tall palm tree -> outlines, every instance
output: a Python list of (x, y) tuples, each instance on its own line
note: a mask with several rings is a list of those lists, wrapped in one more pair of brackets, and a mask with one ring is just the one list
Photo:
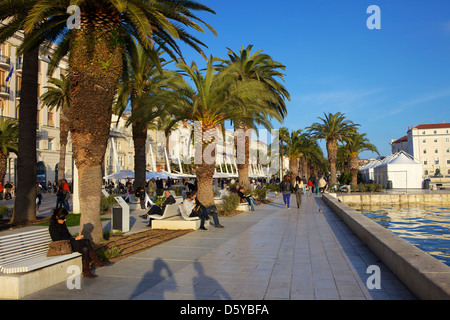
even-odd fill
[(346, 145), (346, 149), (348, 150), (349, 158), (349, 164), (352, 181), (352, 185), (355, 186), (357, 185), (357, 178), (359, 165), (358, 160), (358, 156), (360, 152), (367, 151), (371, 151), (379, 155), (378, 149), (367, 139), (365, 133), (362, 134), (357, 132), (354, 132), (350, 139), (347, 140)]
[(48, 106), (52, 109), (55, 108), (60, 111), (60, 119), (59, 123), (60, 127), (60, 152), (58, 168), (58, 179), (62, 179), (65, 178), (65, 164), (66, 148), (68, 140), (69, 128), (69, 121), (67, 116), (70, 106), (70, 85), (69, 78), (63, 74), (61, 74), (59, 79), (52, 77), (47, 80), (52, 85), (43, 88), (48, 90), (42, 94), (40, 98), (43, 104)]
[[(145, 50), (138, 42), (133, 42), (129, 47), (125, 56), (124, 71), (118, 89), (118, 98), (115, 107), (115, 113), (122, 114), (129, 105), (132, 113), (136, 113), (138, 108), (149, 108), (155, 111), (159, 110), (150, 103), (152, 96), (158, 95), (158, 91), (170, 89), (174, 87), (174, 83), (178, 81), (181, 77), (177, 72), (168, 70), (163, 70), (164, 62), (160, 57), (164, 52), (161, 50)], [(138, 117), (134, 117), (132, 122), (130, 117), (126, 125), (131, 125), (134, 145), (134, 151), (135, 155), (134, 162), (135, 179), (134, 184), (135, 188), (145, 185), (146, 163), (146, 153), (147, 131), (149, 123), (143, 121)], [(158, 115), (155, 112), (155, 119), (147, 119), (150, 121), (154, 121)]]
[(307, 129), (314, 139), (322, 139), (326, 141), (326, 146), (330, 168), (330, 185), (334, 185), (336, 182), (336, 167), (337, 145), (338, 141), (342, 142), (349, 138), (359, 125), (355, 124), (351, 121), (346, 119), (344, 114), (338, 112), (334, 114), (329, 113), (327, 114), (324, 113), (324, 118), (318, 117), (322, 121), (314, 123), (309, 127)]
[[(39, 47), (28, 51), (23, 54), (23, 66), (21, 100), (18, 114), (19, 120), (19, 135), (16, 189), (21, 191), (17, 193), (15, 200), (12, 221), (13, 224), (19, 224), (36, 219), (36, 188), (35, 188), (37, 169), (35, 144), (36, 140), (37, 111), (38, 95), (37, 89), (38, 83), (38, 63)], [(20, 1), (0, 1), (0, 20), (3, 24), (0, 28), (0, 43), (2, 43), (14, 34), (18, 30), (23, 29), (23, 24), (24, 20), (34, 4), (34, 1)], [(32, 39), (30, 32), (25, 32), (25, 38), (27, 41)]]
[(289, 161), (289, 169), (291, 180), (294, 181), (298, 175), (299, 163), (299, 159), (302, 155), (302, 134), (300, 129), (295, 131), (291, 131), (286, 145), (285, 154)]
[[(289, 129), (285, 127), (281, 127), (279, 130), (279, 134), (280, 152), (280, 165), (281, 173), (283, 176), (284, 172), (284, 162), (285, 144), (286, 143), (289, 141)], [(284, 177), (280, 177), (281, 180)]]
[(256, 108), (260, 103), (259, 99), (270, 99), (263, 85), (257, 82), (248, 82), (244, 85), (236, 86), (233, 77), (225, 71), (217, 72), (213, 66), (217, 58), (210, 57), (203, 75), (194, 61), (190, 66), (183, 62), (178, 63), (177, 66), (186, 78), (182, 86), (173, 91), (168, 91), (162, 100), (165, 106), (165, 111), (173, 116), (172, 124), (182, 120), (187, 120), (195, 123), (194, 128), (195, 161), (198, 186), (198, 199), (206, 206), (214, 204), (212, 188), (213, 175), (216, 167), (215, 152), (219, 137), (219, 129), (225, 121), (239, 119), (251, 127), (256, 123), (268, 126), (267, 119), (260, 115), (251, 112), (252, 108)]
[[(251, 53), (253, 45), (250, 45), (245, 48), (241, 47), (238, 54), (228, 48), (228, 60), (222, 60), (224, 68), (233, 74), (238, 84), (247, 81), (256, 81), (261, 82), (274, 97), (273, 99), (266, 101), (262, 101), (260, 108), (254, 111), (276, 119), (281, 123), (287, 113), (285, 99), (290, 99), (289, 93), (279, 80), (283, 80), (284, 75), (281, 71), (285, 71), (285, 66), (278, 62), (273, 60), (269, 55), (263, 54), (261, 50)], [(239, 183), (246, 189), (250, 188), (249, 175), (249, 165), (250, 141), (251, 137), (248, 135), (241, 135), (244, 141), (240, 141), (236, 144), (243, 143), (245, 152), (244, 155), (238, 155), (238, 159), (237, 163), (239, 178)], [(238, 119), (235, 122), (235, 132), (241, 133), (246, 131), (250, 128)]]
[(19, 129), (17, 120), (13, 119), (0, 118), (0, 182), (4, 185), (4, 179), (7, 169), (7, 164), (9, 153), (13, 153), (17, 154), (18, 150), (18, 141)]
[[(202, 32), (201, 23), (215, 33), (214, 29), (193, 13), (196, 11), (215, 12), (209, 8), (195, 1), (159, 0), (152, 1), (132, 0), (91, 0), (77, 1), (63, 0), (55, 1), (39, 0), (29, 1), (5, 0), (0, 3), (1, 17), (15, 17), (18, 11), (25, 12), (26, 17), (19, 20), (15, 18), (5, 27), (0, 29), (0, 39), (10, 36), (17, 30), (23, 29), (28, 36), (20, 47), (20, 51), (28, 52), (47, 40), (54, 42), (59, 45), (50, 61), (49, 73), (51, 74), (62, 57), (69, 53), (70, 76), (71, 108), (69, 114), (75, 161), (79, 173), (80, 207), (81, 212), (80, 231), (84, 236), (98, 242), (103, 238), (100, 216), (101, 185), (102, 181), (101, 166), (106, 149), (110, 128), (113, 102), (123, 65), (122, 56), (126, 46), (132, 39), (137, 39), (147, 49), (151, 49), (154, 43), (159, 43), (169, 54), (180, 56), (181, 52), (177, 44), (178, 39), (200, 52), (204, 44), (185, 31), (184, 26)], [(80, 29), (67, 29), (66, 22), (70, 16), (66, 11), (71, 4), (76, 4), (80, 7), (81, 18)]]

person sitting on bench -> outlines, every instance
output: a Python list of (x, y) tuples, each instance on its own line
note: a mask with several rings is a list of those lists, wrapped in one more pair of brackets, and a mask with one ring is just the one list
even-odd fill
[[(154, 204), (146, 214), (139, 216), (142, 217), (140, 218), (147, 219), (149, 215), (157, 214), (158, 215), (163, 215), (166, 205), (177, 203), (175, 199), (167, 189), (164, 194), (166, 198), (166, 200), (160, 205), (159, 206), (155, 205)], [(152, 219), (150, 217), (148, 226), (151, 227), (151, 223)]]
[(205, 220), (209, 219), (209, 215), (213, 216), (214, 223), (216, 228), (223, 228), (219, 221), (217, 214), (217, 207), (214, 205), (210, 206), (207, 208), (197, 200), (197, 195), (195, 191), (191, 191), (186, 193), (186, 200), (180, 205), (183, 206), (184, 210), (189, 217), (193, 217), (196, 216), (200, 218), (201, 223), (200, 228), (202, 230), (207, 230), (204, 225)]

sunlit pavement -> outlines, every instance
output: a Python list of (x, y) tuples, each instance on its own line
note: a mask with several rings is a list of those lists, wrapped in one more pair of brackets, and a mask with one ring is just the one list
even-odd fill
[[(322, 201), (320, 196), (303, 196), (302, 209), (296, 209), (295, 198), (291, 196), (291, 209), (285, 209), (281, 196), (273, 197), (273, 203), (257, 206), (255, 212), (245, 212), (229, 218), (221, 217), (220, 222), (226, 227), (219, 230), (208, 224), (208, 231), (198, 230), (144, 251), (105, 267), (96, 270), (97, 279), (81, 279), (80, 289), (69, 289), (65, 282), (28, 296), (24, 299), (119, 299), (212, 300), (227, 299), (238, 300), (313, 299), (320, 300), (331, 299), (384, 300), (389, 299), (402, 300), (415, 298), (403, 285)], [(375, 281), (368, 267), (374, 265), (380, 268), (380, 289), (373, 288)]]

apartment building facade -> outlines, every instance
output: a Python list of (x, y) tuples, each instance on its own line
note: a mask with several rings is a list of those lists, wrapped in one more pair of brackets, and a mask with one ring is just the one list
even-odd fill
[[(0, 117), (18, 119), (19, 112), (23, 67), (23, 57), (19, 55), (17, 50), (23, 40), (23, 32), (16, 32), (13, 37), (0, 45)], [(46, 185), (58, 179), (58, 167), (60, 150), (59, 137), (59, 120), (60, 114), (59, 110), (51, 109), (43, 104), (39, 98), (38, 100), (36, 153), (37, 169), (38, 167), (37, 180)], [(38, 98), (44, 91), (49, 79), (47, 75), (49, 57), (54, 49), (54, 46), (49, 45), (42, 48), (39, 53), (38, 74)], [(72, 143), (70, 137), (66, 149), (65, 177), (69, 180), (73, 179)], [(17, 158), (15, 154), (10, 154), (8, 160), (8, 170), (4, 181), (16, 182)], [(68, 59), (63, 59), (58, 67), (55, 71), (52, 76), (57, 78), (62, 74), (66, 74), (68, 67)]]

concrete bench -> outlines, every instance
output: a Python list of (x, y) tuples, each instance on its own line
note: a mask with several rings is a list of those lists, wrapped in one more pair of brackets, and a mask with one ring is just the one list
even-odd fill
[[(166, 205), (164, 209), (164, 211), (162, 215), (154, 214), (147, 216), (150, 218), (157, 220), (163, 220), (169, 218), (170, 218), (179, 214), (177, 210), (180, 203), (176, 203), (174, 204)], [(152, 224), (152, 226), (154, 222), (153, 220)]]
[(0, 298), (13, 299), (19, 299), (26, 295), (33, 293), (66, 280), (71, 275), (67, 273), (68, 267), (74, 265), (79, 267), (80, 273), (82, 269), (81, 255), (77, 252), (65, 255), (50, 257), (46, 256), (51, 239), (47, 228), (40, 228), (34, 230), (0, 236)]
[(248, 203), (239, 203), (237, 209), (237, 210), (244, 211), (250, 211), (250, 207)]
[(176, 206), (175, 208), (171, 208), (171, 210), (175, 210), (176, 214), (171, 214), (171, 216), (166, 218), (152, 221), (152, 229), (158, 229), (181, 230), (197, 230), (200, 226), (200, 217), (189, 217), (184, 211), (180, 205), (180, 202), (170, 206)]

